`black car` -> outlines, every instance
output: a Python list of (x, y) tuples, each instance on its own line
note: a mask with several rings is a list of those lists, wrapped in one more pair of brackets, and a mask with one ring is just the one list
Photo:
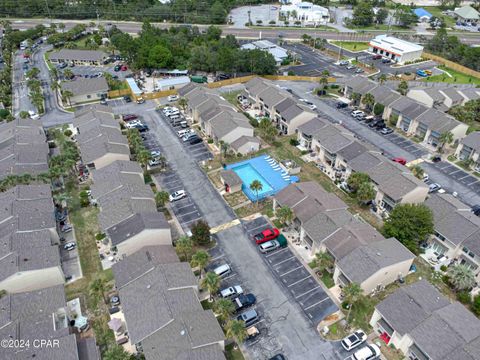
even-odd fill
[(435, 156), (433, 156), (431, 160), (433, 163), (439, 162), (441, 161), (441, 157), (437, 155)]
[(286, 359), (284, 355), (282, 354), (276, 354), (276, 355), (269, 359), (270, 360), (284, 360)]
[(124, 95), (123, 100), (128, 103), (132, 101), (131, 97), (129, 96), (125, 96)]
[(249, 307), (254, 305), (256, 302), (256, 297), (252, 294), (242, 294), (233, 300), (234, 304), (237, 312), (241, 311)]
[(189, 140), (189, 144), (192, 145), (197, 144), (202, 142), (202, 139), (201, 138), (197, 136), (198, 137), (194, 137)]
[(336, 104), (336, 108), (338, 108), (339, 109), (348, 107), (348, 104), (343, 102), (337, 102)]
[(480, 205), (473, 205), (471, 209), (474, 214), (474, 215), (479, 216), (480, 216)]
[(109, 313), (112, 314), (116, 313), (120, 311), (120, 308), (118, 306), (114, 306), (110, 308), (109, 309)]
[(381, 62), (386, 64), (391, 62), (391, 60), (387, 58), (385, 58), (382, 60), (383, 61)]

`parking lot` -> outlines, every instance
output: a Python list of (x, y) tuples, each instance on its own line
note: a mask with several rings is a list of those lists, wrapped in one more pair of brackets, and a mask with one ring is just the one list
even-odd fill
[(457, 181), (470, 188), (474, 191), (480, 194), (480, 182), (477, 177), (473, 176), (456, 166), (444, 161), (439, 162), (435, 163), (434, 167), (438, 169), (449, 177)]
[(78, 65), (73, 67), (67, 67), (63, 69), (59, 69), (60, 73), (67, 69), (71, 70), (74, 75), (82, 77), (86, 76), (90, 77), (97, 74), (106, 72), (111, 74), (113, 76), (118, 76), (118, 80), (123, 80), (128, 77), (129, 77), (133, 74), (129, 69), (125, 71), (114, 71), (115, 64), (110, 64), (103, 66), (83, 66)]
[[(260, 254), (271, 270), (284, 286), (291, 294), (302, 309), (309, 321), (315, 326), (327, 316), (337, 311), (338, 307), (326, 293), (315, 278), (314, 278), (291, 251), (288, 247), (263, 255)], [(263, 216), (252, 221), (243, 223), (249, 238), (271, 226)]]
[[(183, 145), (187, 150), (190, 155), (198, 162), (214, 158), (210, 152), (206, 146), (204, 142), (192, 145), (187, 141), (182, 141)], [(168, 117), (164, 115), (162, 111), (158, 110), (157, 112), (162, 120), (172, 131), (174, 136), (178, 136), (177, 132), (183, 129), (180, 124), (180, 121), (178, 121), (174, 124), (170, 121)], [(185, 120), (182, 114), (181, 116), (181, 120)]]

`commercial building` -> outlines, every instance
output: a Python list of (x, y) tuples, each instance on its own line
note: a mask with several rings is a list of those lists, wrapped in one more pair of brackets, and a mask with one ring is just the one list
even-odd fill
[(418, 17), (419, 21), (424, 22), (429, 22), (433, 15), (423, 8), (417, 8), (413, 10), (413, 13)]
[(260, 40), (242, 45), (241, 48), (247, 50), (252, 50), (257, 49), (268, 52), (273, 56), (277, 64), (277, 65), (281, 65), (283, 61), (289, 57), (289, 52), (285, 49), (267, 40)]
[(454, 15), (456, 19), (467, 22), (475, 22), (479, 20), (480, 19), (480, 15), (478, 11), (476, 9), (469, 5), (465, 5), (465, 6), (459, 8), (454, 11)]
[(423, 50), (423, 46), (410, 42), (390, 36), (385, 34), (386, 35), (379, 35), (370, 41), (369, 51), (375, 54), (378, 54), (390, 59), (400, 64), (417, 60), (421, 57)]
[(75, 65), (80, 65), (101, 66), (107, 58), (107, 54), (101, 51), (89, 50), (65, 49), (61, 49), (50, 54), (49, 59), (52, 63), (56, 64), (63, 63), (71, 63)]
[(94, 102), (106, 98), (109, 90), (107, 82), (104, 77), (99, 77), (97, 78), (79, 78), (73, 81), (63, 82), (61, 85), (63, 91), (69, 91), (73, 95), (65, 99), (64, 100), (64, 106), (69, 105), (73, 105), (90, 102)]
[(292, 23), (296, 21), (300, 21), (304, 26), (312, 26), (325, 25), (329, 22), (330, 16), (328, 8), (323, 7), (312, 3), (299, 0), (293, 0), (287, 4), (281, 5), (279, 15), (287, 20)]

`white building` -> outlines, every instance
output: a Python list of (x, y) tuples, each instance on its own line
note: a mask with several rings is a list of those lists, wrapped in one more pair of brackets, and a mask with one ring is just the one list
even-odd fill
[(396, 62), (401, 64), (419, 59), (421, 57), (423, 50), (423, 46), (403, 40), (384, 34), (386, 35), (379, 35), (370, 41), (370, 46), (369, 51), (375, 54), (379, 54)]
[(320, 25), (324, 25), (328, 23), (330, 18), (329, 10), (327, 8), (316, 5), (310, 2), (304, 2), (297, 0), (292, 0), (289, 4), (281, 6), (280, 11), (280, 15), (284, 17), (291, 22), (297, 21), (301, 21), (303, 25), (309, 25), (313, 26)]
[(187, 76), (177, 76), (179, 77), (174, 77), (161, 79), (157, 81), (156, 85), (156, 89), (160, 91), (171, 90), (180, 88), (186, 85), (191, 81), (189, 77)]
[(267, 40), (260, 40), (248, 43), (241, 46), (242, 49), (249, 50), (259, 49), (264, 51), (268, 51), (275, 59), (277, 65), (281, 65), (283, 60), (287, 59), (289, 54), (287, 50)]

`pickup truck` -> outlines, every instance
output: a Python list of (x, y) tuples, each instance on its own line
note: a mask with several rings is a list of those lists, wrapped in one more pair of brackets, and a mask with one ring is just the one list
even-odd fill
[(252, 294), (241, 294), (233, 300), (233, 302), (235, 306), (236, 312), (242, 311), (243, 310), (249, 307), (254, 305), (256, 302), (256, 297)]

